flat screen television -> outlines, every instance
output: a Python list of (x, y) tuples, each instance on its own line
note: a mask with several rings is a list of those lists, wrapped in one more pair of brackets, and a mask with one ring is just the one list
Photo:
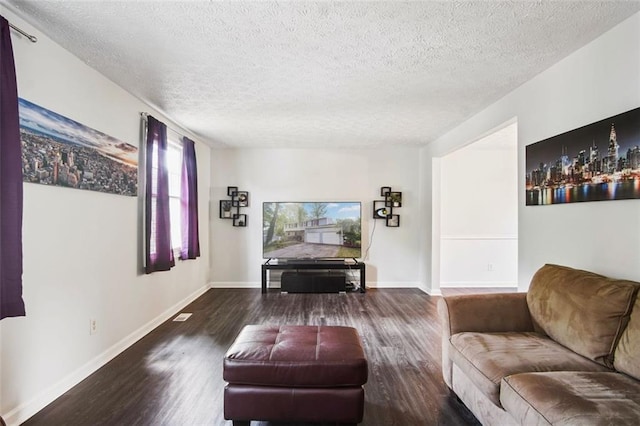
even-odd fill
[(263, 259), (334, 259), (361, 258), (361, 202), (263, 202)]

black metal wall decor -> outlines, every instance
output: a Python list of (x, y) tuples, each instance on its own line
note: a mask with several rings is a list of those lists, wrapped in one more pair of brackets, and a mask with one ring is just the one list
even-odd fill
[(231, 199), (220, 200), (219, 218), (224, 219), (231, 219), (234, 227), (247, 227), (247, 214), (240, 214), (240, 208), (249, 206), (249, 193), (246, 191), (239, 191), (237, 187), (229, 186), (227, 189), (227, 194)]
[(402, 207), (402, 193), (400, 192), (392, 191), (392, 187), (381, 187), (380, 196), (385, 198), (382, 200), (373, 200), (373, 219), (385, 219), (385, 223), (387, 227), (400, 227), (400, 218), (399, 214), (394, 214), (392, 209)]

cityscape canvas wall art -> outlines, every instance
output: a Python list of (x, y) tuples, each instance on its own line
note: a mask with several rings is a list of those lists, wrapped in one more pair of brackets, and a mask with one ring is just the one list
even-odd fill
[(631, 110), (527, 146), (525, 151), (526, 159), (526, 205), (544, 205), (592, 201), (640, 199), (640, 108)]
[(19, 113), (22, 150), (23, 181), (42, 184), (97, 191), (129, 196), (137, 196), (138, 170), (138, 148), (21, 98), (19, 98)]

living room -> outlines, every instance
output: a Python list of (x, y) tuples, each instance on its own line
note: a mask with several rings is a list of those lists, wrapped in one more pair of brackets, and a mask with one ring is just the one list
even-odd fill
[[(0, 321), (0, 415), (10, 424), (20, 424), (211, 288), (238, 287), (259, 289), (262, 258), (262, 201), (362, 201), (364, 247), (371, 243), (367, 259), (367, 286), (382, 288), (416, 288), (434, 297), (441, 293), (438, 225), (438, 159), (518, 120), (518, 289), (525, 292), (534, 273), (547, 262), (564, 265), (640, 282), (640, 204), (636, 199), (538, 207), (524, 206), (525, 146), (640, 106), (640, 13), (636, 12), (593, 40), (585, 40), (575, 51), (520, 86), (469, 115), (467, 119), (423, 146), (360, 148), (325, 147), (321, 148), (228, 148), (184, 130), (197, 144), (201, 258), (180, 262), (171, 271), (146, 275), (141, 272), (140, 200), (136, 198), (25, 183), (23, 235), (24, 255), (23, 294), (28, 315)], [(141, 140), (140, 112), (148, 112), (181, 131), (180, 120), (129, 93), (47, 36), (47, 27), (38, 28), (12, 5), (0, 3), (0, 14), (19, 27), (38, 37), (37, 44), (13, 36), (19, 96), (136, 146)], [(378, 198), (381, 186), (391, 186), (403, 193), (400, 228), (387, 228), (371, 218), (371, 202)], [(228, 221), (218, 219), (218, 200), (225, 198), (227, 186), (235, 186), (250, 193), (247, 227), (232, 227)], [(89, 320), (96, 320), (97, 333), (89, 334)]]

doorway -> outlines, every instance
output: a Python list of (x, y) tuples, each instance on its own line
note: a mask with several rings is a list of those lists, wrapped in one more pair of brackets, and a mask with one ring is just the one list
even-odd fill
[(518, 247), (518, 166), (517, 122), (512, 122), (466, 146), (439, 158), (439, 179), (434, 181), (434, 185), (439, 185), (439, 201), (439, 256), (434, 256), (433, 260), (438, 266), (439, 288), (472, 287), (517, 287)]

